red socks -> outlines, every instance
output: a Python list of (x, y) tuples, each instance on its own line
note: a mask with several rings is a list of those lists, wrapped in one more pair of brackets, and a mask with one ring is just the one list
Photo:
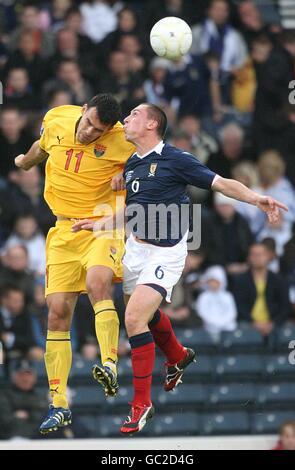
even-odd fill
[(156, 344), (161, 350), (167, 358), (169, 364), (175, 364), (181, 361), (186, 355), (186, 350), (178, 341), (174, 333), (170, 320), (166, 314), (162, 310), (158, 309), (155, 314), (149, 325), (150, 330)]
[(134, 392), (133, 405), (150, 406), (151, 404), (151, 393), (152, 375), (155, 359), (155, 344), (151, 332), (147, 332), (130, 337), (129, 340), (131, 347), (131, 353), (133, 373), (133, 380)]

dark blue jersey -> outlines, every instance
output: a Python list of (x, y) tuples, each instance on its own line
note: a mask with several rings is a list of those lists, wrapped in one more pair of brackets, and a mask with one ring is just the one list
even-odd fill
[[(178, 243), (189, 227), (188, 209), (190, 202), (185, 186), (190, 185), (209, 190), (216, 174), (206, 167), (193, 155), (165, 143), (160, 155), (154, 151), (143, 158), (139, 158), (135, 153), (126, 161), (124, 172), (127, 192), (126, 201), (128, 221), (134, 220), (138, 222), (132, 229), (134, 234), (152, 244), (162, 246), (172, 246)], [(160, 230), (165, 224), (163, 212), (154, 210), (159, 206), (172, 209), (167, 215), (167, 235)], [(144, 221), (141, 217), (144, 212)]]

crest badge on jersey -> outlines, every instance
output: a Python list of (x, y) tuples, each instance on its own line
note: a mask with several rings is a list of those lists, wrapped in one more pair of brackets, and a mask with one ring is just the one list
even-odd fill
[(155, 176), (156, 171), (158, 164), (156, 163), (152, 163), (150, 166), (149, 173), (148, 177), (152, 177)]
[(96, 157), (102, 157), (100, 156), (104, 155), (104, 154), (106, 150), (108, 148), (100, 144), (96, 144), (94, 148), (94, 153)]
[(132, 177), (132, 174), (135, 172), (132, 170), (127, 172), (126, 171), (125, 180), (127, 184), (131, 179)]

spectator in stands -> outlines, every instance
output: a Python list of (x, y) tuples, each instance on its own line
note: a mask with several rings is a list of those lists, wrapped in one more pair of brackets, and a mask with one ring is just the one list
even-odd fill
[(0, 249), (3, 246), (11, 231), (13, 227), (14, 221), (14, 217), (15, 215), (7, 201), (9, 201), (10, 195), (8, 188), (8, 182), (0, 177)]
[(235, 209), (236, 201), (220, 193), (214, 193), (214, 212), (212, 216), (208, 221), (208, 230), (206, 243), (208, 244), (208, 255), (207, 259), (210, 264), (218, 264), (224, 266), (229, 274), (233, 274), (244, 271), (248, 268), (246, 264), (248, 251), (250, 246), (253, 241), (253, 237), (247, 222)]
[(9, 46), (11, 50), (15, 50), (19, 44), (21, 37), (22, 31), (28, 32), (34, 40), (33, 44), (33, 48), (34, 52), (40, 54), (43, 58), (47, 58), (51, 56), (54, 51), (54, 38), (52, 32), (46, 31), (42, 31), (40, 28), (40, 24), (39, 20), (40, 10), (36, 3), (32, 2), (23, 7), (20, 17), (20, 24), (9, 36)]
[(131, 74), (128, 65), (125, 54), (120, 51), (116, 51), (110, 54), (108, 65), (109, 75), (102, 75), (100, 82), (100, 90), (114, 94), (121, 105), (123, 117), (124, 117), (135, 107), (145, 100), (145, 96), (141, 78), (138, 74)]
[(95, 86), (97, 83), (98, 76), (97, 63), (97, 59), (95, 55), (95, 50), (91, 43), (88, 45), (87, 49), (81, 49), (79, 37), (76, 31), (64, 28), (63, 28), (56, 33), (56, 53), (51, 57), (50, 62), (51, 75), (55, 74), (56, 70), (61, 62), (69, 60), (75, 61), (79, 66), (82, 75)]
[(190, 135), (184, 130), (182, 129), (177, 129), (179, 130), (175, 130), (171, 136), (170, 140), (172, 145), (184, 151), (191, 153), (193, 153), (193, 148)]
[(258, 240), (268, 237), (274, 238), (277, 248), (278, 255), (281, 256), (283, 251), (283, 247), (292, 236), (292, 227), (295, 220), (295, 191), (291, 184), (285, 175), (285, 164), (280, 154), (273, 150), (268, 150), (261, 154), (258, 161), (258, 166), (260, 178), (260, 185), (254, 189), (259, 192), (275, 198), (283, 198), (289, 209), (285, 214), (281, 214), (277, 223), (270, 225), (267, 221), (265, 217), (261, 217), (257, 208), (253, 211), (253, 220), (258, 228), (260, 221), (260, 228), (257, 234)]
[(40, 276), (36, 278), (34, 285), (34, 296), (33, 301), (30, 306), (30, 312), (32, 320), (32, 325), (34, 338), (38, 347), (42, 348), (45, 351), (47, 332), (47, 325), (48, 309), (46, 304), (45, 293), (45, 276)]
[[(18, 215), (24, 213), (33, 213), (44, 235), (47, 235), (48, 230), (55, 224), (55, 218), (45, 202), (43, 195), (43, 181), (41, 177), (40, 169), (36, 166), (27, 171), (21, 170), (17, 170), (17, 176), (15, 179), (15, 184), (9, 189), (11, 204), (11, 210), (14, 215), (14, 219)], [(14, 156), (18, 154), (15, 152)]]
[(277, 444), (272, 450), (295, 450), (295, 421), (289, 420), (291, 421), (286, 421), (280, 426), (279, 433), (279, 440)]
[(1, 177), (8, 178), (11, 173), (15, 173), (16, 169), (14, 163), (14, 157), (19, 154), (28, 151), (33, 142), (33, 138), (25, 128), (25, 120), (22, 116), (17, 108), (13, 107), (4, 107), (1, 112), (0, 117), (0, 144), (1, 152), (0, 173)]
[(106, 57), (113, 51), (118, 49), (121, 38), (127, 35), (134, 35), (139, 38), (144, 48), (144, 37), (142, 33), (136, 13), (132, 8), (127, 6), (122, 8), (118, 14), (118, 24), (116, 30), (108, 34), (104, 40), (101, 44), (101, 46), (104, 50), (104, 53)]
[(32, 92), (29, 81), (29, 76), (27, 70), (24, 68), (15, 68), (9, 70), (5, 86), (4, 95), (6, 106), (14, 106), (21, 111), (31, 111), (35, 109), (38, 104)]
[(10, 360), (14, 358), (21, 358), (25, 356), (33, 360), (43, 360), (44, 351), (37, 346), (33, 336), (32, 321), (31, 317), (25, 305), (25, 294), (22, 289), (13, 284), (7, 285), (2, 288), (0, 300), (0, 336), (7, 358)]
[(278, 148), (280, 141), (280, 134), (285, 128), (287, 123), (284, 114), (284, 108), (288, 101), (289, 88), (289, 84), (293, 78), (293, 61), (289, 54), (283, 49), (279, 47), (275, 47), (270, 39), (266, 36), (260, 36), (253, 41), (252, 54), (256, 69), (257, 83), (253, 129), (254, 148), (260, 151), (269, 148)]
[(281, 276), (272, 272), (268, 269), (269, 255), (266, 247), (261, 243), (255, 243), (250, 247), (248, 259), (249, 269), (244, 273), (233, 278), (233, 292), (235, 297), (238, 310), (238, 320), (252, 323), (255, 328), (264, 336), (270, 335), (275, 325), (279, 325), (287, 319), (288, 313), (288, 297), (286, 285)]
[(153, 0), (149, 2), (149, 7), (146, 12), (145, 24), (146, 26), (147, 32), (149, 32), (154, 24), (159, 20), (165, 17), (170, 16), (180, 17), (186, 21), (190, 24), (193, 22), (203, 19), (204, 14), (207, 8), (208, 0), (198, 0), (197, 2), (193, 0)]
[[(253, 162), (247, 160), (243, 160), (232, 168), (232, 172), (233, 178), (242, 183), (251, 189), (255, 188), (259, 186), (259, 178), (257, 165)], [(257, 234), (261, 228), (260, 218), (256, 223), (256, 207), (242, 202), (237, 200), (236, 209), (247, 221), (253, 234)]]
[(92, 87), (88, 81), (83, 78), (79, 64), (75, 60), (71, 59), (63, 59), (59, 64), (57, 68), (56, 75), (57, 78), (49, 81), (45, 82), (43, 89), (43, 94), (46, 98), (57, 86), (65, 85), (74, 98), (73, 104), (82, 105), (86, 102), (93, 96), (93, 92)]
[(190, 137), (192, 148), (191, 152), (196, 155), (196, 156), (202, 163), (206, 163), (211, 155), (217, 153), (218, 149), (218, 145), (214, 138), (205, 132), (202, 128), (201, 124), (201, 120), (195, 115), (188, 114), (183, 116), (178, 123), (177, 128), (181, 129), (188, 133)]
[(135, 35), (130, 34), (122, 36), (119, 42), (118, 50), (124, 53), (127, 61), (128, 67), (131, 73), (138, 73), (143, 77), (145, 66), (145, 61), (142, 50), (142, 45), (140, 42), (139, 38)]
[(24, 292), (26, 297), (26, 301), (32, 301), (33, 297), (34, 280), (34, 276), (29, 272), (28, 267), (28, 254), (27, 250), (24, 246), (20, 245), (18, 246), (14, 246), (7, 249), (4, 255), (2, 255), (0, 267), (0, 290), (8, 283), (15, 284)]
[(151, 60), (149, 71), (149, 77), (143, 82), (143, 87), (147, 102), (161, 107), (165, 112), (167, 116), (169, 123), (169, 127), (173, 126), (175, 122), (175, 113), (171, 106), (168, 105), (165, 95), (165, 90), (164, 86), (166, 74), (170, 66), (170, 62), (164, 58), (156, 57)]
[(230, 25), (229, 18), (230, 11), (228, 2), (225, 0), (212, 0), (209, 5), (207, 17), (203, 23), (192, 27), (193, 37), (192, 53), (197, 54), (203, 54), (209, 51), (216, 53), (220, 60), (220, 69), (224, 72), (231, 72), (233, 69), (241, 67), (245, 62), (247, 58), (247, 46), (241, 34)]
[(193, 308), (197, 297), (201, 291), (201, 278), (205, 270), (206, 254), (202, 243), (202, 248), (194, 251), (190, 250), (186, 258), (183, 273), (181, 278), (173, 290), (172, 299), (172, 305), (175, 307), (180, 307), (184, 305), (188, 306), (191, 310)]
[(154, 104), (160, 106), (165, 105), (166, 101), (164, 91), (164, 83), (167, 71), (169, 69), (170, 63), (166, 58), (155, 57), (151, 62), (149, 70), (149, 77), (144, 83), (144, 88), (147, 99), (149, 103)]
[(52, 3), (51, 7), (49, 11), (49, 22), (50, 30), (54, 32), (55, 32), (62, 28), (64, 25), (67, 13), (72, 6), (74, 1), (70, 0), (53, 0)]
[(174, 308), (174, 305), (168, 304), (163, 306), (164, 311), (171, 320), (173, 327), (190, 328), (200, 326), (200, 321), (195, 314), (194, 310), (189, 307), (186, 303), (185, 303)]
[(281, 258), (280, 263), (281, 272), (285, 277), (288, 286), (289, 294), (289, 301), (291, 305), (292, 315), (292, 320), (295, 320), (295, 225), (293, 225), (293, 231), (292, 238), (288, 241), (284, 247), (284, 252)]
[(225, 178), (231, 178), (233, 168), (240, 160), (246, 156), (244, 145), (245, 134), (242, 128), (237, 123), (229, 123), (222, 128), (220, 132), (220, 143), (221, 147), (219, 152), (212, 154), (207, 161), (207, 166), (213, 171)]
[(97, 0), (93, 0), (90, 2), (83, 2), (80, 9), (82, 16), (82, 27), (85, 34), (95, 43), (100, 43), (106, 36), (108, 34), (116, 29), (117, 25), (117, 19), (116, 12), (104, 1)]
[(215, 341), (219, 340), (222, 331), (234, 331), (237, 326), (237, 310), (233, 296), (230, 292), (226, 291), (227, 285), (227, 279), (225, 271), (221, 266), (213, 266), (207, 269), (202, 279), (202, 283), (205, 291), (199, 295), (195, 304), (195, 309), (199, 317), (202, 319), (204, 328), (207, 330)]
[[(10, 55), (5, 67), (6, 75), (10, 69), (15, 68), (25, 68), (29, 75), (30, 80), (30, 84), (32, 88), (35, 93), (39, 92), (42, 84), (48, 76), (48, 72), (45, 61), (44, 61), (36, 50), (34, 39), (34, 33), (27, 31), (23, 31), (20, 36), (17, 49)], [(38, 97), (34, 96), (37, 103)]]
[(169, 104), (172, 104), (177, 112), (179, 117), (189, 114), (198, 115), (202, 117), (210, 117), (214, 109), (219, 106), (219, 102), (215, 103), (216, 94), (212, 93), (212, 85), (216, 78), (211, 74), (206, 62), (202, 56), (194, 56), (189, 54), (184, 56), (178, 62), (172, 62), (167, 72), (164, 84), (165, 92), (165, 97)]
[(53, 89), (53, 91), (49, 94), (48, 99), (48, 110), (59, 106), (70, 105), (73, 103), (74, 99), (70, 91), (66, 88), (64, 88), (60, 87), (60, 88)]
[(76, 34), (78, 38), (79, 46), (79, 50), (81, 55), (85, 53), (89, 54), (89, 51), (95, 50), (94, 44), (88, 36), (83, 32), (82, 23), (82, 16), (81, 12), (78, 7), (73, 7), (68, 10), (66, 15), (65, 20), (64, 28)]
[(271, 271), (275, 273), (279, 273), (280, 269), (280, 260), (278, 254), (277, 255), (276, 243), (274, 239), (270, 237), (268, 237), (263, 239), (262, 238), (261, 242), (266, 248), (268, 253), (269, 259), (268, 269)]
[(37, 391), (36, 387), (37, 379), (36, 373), (29, 362), (22, 360), (17, 363), (12, 374), (11, 383), (8, 388), (2, 391), (0, 395), (0, 439), (24, 438), (31, 439), (36, 433), (36, 429), (40, 420), (40, 416), (45, 412), (48, 405), (48, 401), (46, 396)]
[(263, 20), (261, 13), (257, 5), (254, 1), (250, 0), (245, 0), (240, 2), (238, 6), (239, 19), (241, 23), (241, 31), (249, 47), (251, 47), (253, 40), (262, 34), (269, 34), (271, 31), (271, 25), (266, 24)]
[(7, 240), (3, 249), (6, 250), (10, 247), (22, 245), (25, 246), (28, 252), (28, 268), (35, 275), (45, 275), (46, 260), (45, 259), (45, 236), (39, 232), (38, 224), (36, 218), (31, 214), (25, 214), (20, 216), (16, 219), (13, 232)]
[[(46, 340), (48, 327), (47, 323), (48, 317), (48, 309), (46, 304), (45, 293), (45, 284), (46, 280), (44, 275), (36, 277), (34, 285), (34, 297), (32, 302), (29, 307), (30, 313), (32, 320), (33, 335), (37, 346), (45, 352)], [(78, 340), (78, 335), (76, 327), (76, 321), (75, 316), (73, 322), (71, 329), (71, 339), (73, 344), (72, 348), (75, 353), (79, 347)], [(97, 355), (90, 358), (92, 359), (96, 359)]]

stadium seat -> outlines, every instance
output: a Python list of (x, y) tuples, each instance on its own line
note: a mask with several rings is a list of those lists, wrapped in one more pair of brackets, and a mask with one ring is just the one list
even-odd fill
[(289, 360), (288, 354), (278, 354), (276, 355), (271, 355), (265, 359), (265, 374), (269, 377), (273, 378), (282, 377), (290, 377), (292, 381), (294, 377), (294, 365)]
[(94, 438), (95, 437), (99, 435), (97, 425), (97, 420), (95, 416), (91, 415), (78, 415), (79, 419), (79, 421), (85, 428), (91, 432), (91, 436), (92, 434)]
[(115, 397), (108, 397), (108, 398), (105, 402), (105, 407), (107, 408), (111, 408), (115, 406), (126, 405), (128, 405), (128, 402), (131, 402), (133, 397), (133, 387), (131, 386), (124, 386), (120, 385), (118, 395)]
[(195, 349), (197, 353), (214, 353), (216, 350), (216, 346), (212, 338), (206, 330), (202, 328), (175, 328), (174, 330), (177, 338), (180, 342), (182, 344), (187, 347), (191, 347)]
[(82, 357), (79, 355), (75, 355), (73, 359), (72, 366), (70, 373), (70, 379), (76, 381), (88, 379), (91, 379), (92, 375), (92, 369), (94, 362), (95, 361), (90, 361), (86, 360)]
[(201, 421), (201, 433), (207, 435), (229, 434), (244, 433), (248, 433), (250, 428), (250, 420), (248, 414), (245, 412), (224, 412), (222, 413), (212, 413), (203, 415)]
[(283, 403), (291, 403), (295, 404), (295, 383), (278, 383), (276, 384), (266, 384), (258, 386), (257, 400), (259, 404), (278, 403), (282, 404)]
[(184, 379), (185, 381), (191, 377), (197, 377), (199, 381), (199, 379), (207, 379), (211, 378), (213, 370), (213, 365), (212, 360), (210, 357), (203, 355), (198, 355), (197, 353), (196, 358), (196, 363), (195, 363), (191, 365), (185, 370), (185, 374)]
[[(282, 351), (286, 352), (292, 350), (290, 349), (289, 348), (289, 344), (292, 340), (295, 342), (295, 324), (289, 323), (285, 325), (278, 329), (275, 338), (275, 347), (277, 351)], [(294, 342), (293, 348), (294, 350), (295, 344), (295, 343)]]
[(106, 400), (102, 391), (99, 387), (95, 385), (89, 386), (78, 386), (73, 389), (71, 389), (72, 393), (72, 400), (73, 406), (80, 407), (92, 407), (101, 406), (105, 405)]
[(221, 336), (220, 343), (221, 348), (224, 352), (228, 351), (233, 352), (233, 351), (238, 352), (245, 353), (261, 351), (264, 347), (264, 341), (262, 335), (255, 329), (250, 325), (240, 325), (235, 331), (229, 332), (224, 331)]
[(151, 434), (160, 436), (165, 435), (177, 435), (194, 434), (194, 435), (199, 433), (199, 418), (198, 414), (190, 412), (188, 413), (179, 413), (174, 413), (162, 415), (156, 415), (149, 430), (150, 435)]
[(156, 387), (154, 393), (155, 399), (155, 403), (158, 403), (160, 405), (175, 405), (173, 404), (181, 405), (182, 403), (186, 405), (189, 404), (195, 405), (199, 404), (204, 404), (207, 396), (207, 387), (203, 385), (195, 384), (182, 384), (169, 393), (165, 392), (162, 387)]
[(251, 383), (232, 383), (228, 384), (212, 385), (209, 390), (209, 402), (211, 406), (218, 405), (234, 405), (245, 406), (254, 402), (255, 398), (255, 386)]
[(215, 366), (215, 373), (218, 378), (226, 376), (243, 376), (244, 380), (252, 378), (253, 379), (258, 377), (262, 373), (263, 369), (263, 362), (262, 358), (258, 355), (232, 355), (230, 356), (222, 356), (216, 359)]
[(261, 434), (273, 433), (277, 434), (278, 430), (280, 426), (284, 421), (291, 420), (295, 420), (295, 413), (294, 409), (287, 411), (277, 411), (275, 410), (267, 412), (253, 413), (251, 417), (251, 433), (256, 434), (263, 433)]

